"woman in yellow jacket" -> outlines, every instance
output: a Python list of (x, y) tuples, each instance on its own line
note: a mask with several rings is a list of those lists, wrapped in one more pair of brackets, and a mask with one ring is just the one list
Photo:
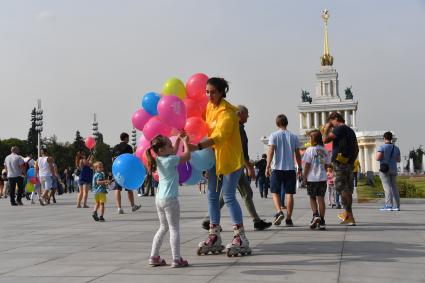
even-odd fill
[(243, 156), (243, 152), (239, 128), (239, 120), (236, 113), (237, 109), (224, 99), (229, 88), (227, 81), (221, 78), (210, 78), (207, 83), (206, 88), (206, 93), (209, 97), (209, 101), (206, 112), (206, 120), (209, 130), (208, 139), (198, 144), (197, 146), (199, 150), (212, 146), (215, 152), (216, 164), (213, 168), (208, 171), (208, 210), (210, 218), (210, 227), (208, 239), (199, 244), (198, 254), (204, 254), (220, 252), (224, 249), (220, 235), (220, 210), (219, 197), (222, 190), (225, 203), (230, 211), (230, 215), (233, 221), (234, 237), (232, 242), (226, 246), (228, 256), (240, 254), (250, 254), (251, 250), (243, 228), (243, 220), (241, 208), (236, 198), (236, 188), (245, 163)]

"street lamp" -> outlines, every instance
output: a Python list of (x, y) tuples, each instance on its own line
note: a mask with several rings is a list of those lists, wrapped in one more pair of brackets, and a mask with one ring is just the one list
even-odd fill
[(37, 102), (37, 107), (36, 114), (35, 118), (36, 128), (35, 128), (38, 135), (38, 143), (37, 152), (38, 158), (40, 157), (41, 153), (41, 133), (43, 130), (43, 111), (41, 108), (41, 99), (38, 99)]
[(135, 128), (133, 128), (131, 134), (131, 143), (133, 147), (133, 151), (136, 147), (136, 143), (137, 145), (136, 141), (137, 133)]
[(94, 120), (92, 124), (92, 136), (97, 140), (99, 136), (98, 126), (97, 117), (96, 113), (94, 113)]

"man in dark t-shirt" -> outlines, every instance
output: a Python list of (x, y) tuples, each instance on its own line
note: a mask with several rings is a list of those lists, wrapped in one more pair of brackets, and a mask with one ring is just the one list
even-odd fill
[[(112, 152), (113, 158), (114, 161), (118, 156), (126, 153), (133, 154), (133, 150), (131, 146), (128, 144), (129, 140), (129, 135), (126, 133), (121, 133), (120, 138), (121, 142), (114, 147)], [(115, 180), (115, 186), (113, 190), (115, 191), (115, 197), (117, 208), (119, 214), (123, 214), (124, 212), (121, 206), (121, 194), (122, 188)], [(134, 200), (134, 196), (133, 191), (126, 189), (124, 190), (126, 190), (128, 194), (128, 198), (131, 205), (132, 209), (133, 212), (139, 209), (140, 209), (141, 205), (135, 205)]]
[(266, 177), (265, 173), (267, 164), (267, 155), (263, 153), (262, 158), (254, 165), (257, 167), (258, 171), (258, 176), (257, 176), (259, 185), (260, 195), (262, 199), (264, 197), (267, 198), (268, 191), (268, 187), (266, 185)]
[(334, 170), (335, 186), (336, 191), (341, 194), (342, 200), (345, 210), (345, 211), (337, 216), (342, 220), (341, 224), (352, 226), (356, 225), (352, 210), (352, 196), (354, 188), (354, 178), (353, 173), (354, 163), (357, 158), (359, 150), (355, 133), (351, 128), (345, 125), (345, 121), (340, 113), (334, 112), (329, 116), (329, 120), (324, 129), (323, 142), (326, 143), (333, 142), (332, 161)]

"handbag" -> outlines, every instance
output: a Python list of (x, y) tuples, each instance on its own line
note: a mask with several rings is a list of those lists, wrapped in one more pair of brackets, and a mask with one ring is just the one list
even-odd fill
[[(389, 169), (389, 164), (387, 163), (381, 162), (380, 165), (380, 172), (384, 173), (388, 173), (390, 168)], [(390, 155), (389, 162), (391, 159), (393, 154), (394, 148), (395, 146), (393, 145)]]

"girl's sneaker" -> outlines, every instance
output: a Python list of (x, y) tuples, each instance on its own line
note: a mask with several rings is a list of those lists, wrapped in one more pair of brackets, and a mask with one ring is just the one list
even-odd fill
[(174, 268), (177, 268), (184, 267), (188, 266), (188, 261), (183, 259), (181, 256), (180, 259), (176, 260), (173, 260), (172, 266), (170, 267)]
[(149, 260), (149, 265), (154, 266), (162, 266), (166, 265), (166, 263), (164, 259), (160, 258), (160, 256), (151, 256)]
[(315, 215), (315, 217), (314, 215), (311, 221), (310, 228), (311, 229), (316, 229), (320, 222), (321, 222), (321, 218), (319, 216)]
[(99, 218), (99, 222), (105, 222), (105, 220), (103, 216), (100, 216)]

